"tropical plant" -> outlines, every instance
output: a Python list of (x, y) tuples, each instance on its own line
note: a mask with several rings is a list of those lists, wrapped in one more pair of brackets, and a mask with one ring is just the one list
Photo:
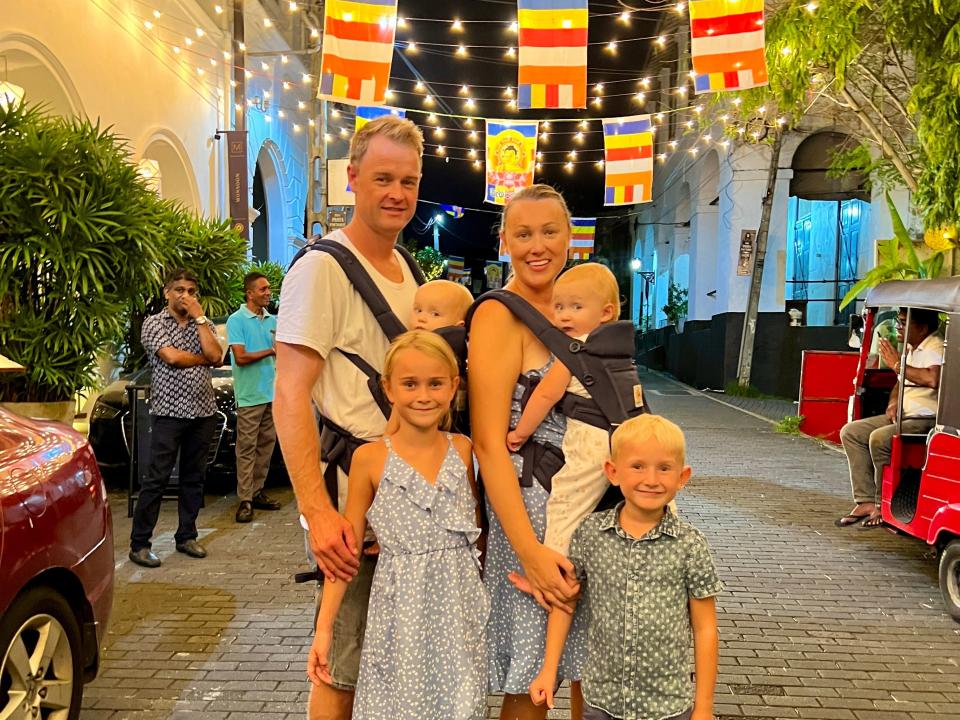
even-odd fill
[(274, 303), (278, 303), (281, 288), (286, 269), (280, 264), (273, 261), (260, 261), (250, 260), (241, 265), (230, 279), (230, 298), (229, 302), (230, 308), (235, 309), (246, 302), (246, 298), (243, 286), (243, 279), (249, 272), (259, 272), (266, 276), (270, 284)]
[(949, 246), (939, 250), (931, 247), (931, 253), (927, 259), (921, 260), (916, 251), (913, 240), (909, 234), (888, 192), (886, 198), (891, 217), (895, 238), (877, 241), (879, 260), (877, 266), (868, 271), (863, 278), (851, 287), (839, 305), (841, 310), (860, 296), (862, 292), (883, 282), (891, 280), (936, 278), (941, 274), (944, 264), (944, 255)]
[(670, 324), (678, 324), (679, 320), (686, 317), (688, 310), (688, 290), (671, 281), (668, 288), (668, 296), (667, 303), (662, 307), (662, 311)]
[(0, 107), (0, 348), (4, 354), (27, 367), (27, 372), (0, 382), (0, 401), (59, 401), (71, 399), (76, 391), (96, 381), (96, 354), (122, 332), (126, 310), (145, 288), (157, 286), (163, 256), (165, 219), (171, 210), (144, 185), (118, 136), (88, 120), (48, 117), (40, 106), (21, 103)]

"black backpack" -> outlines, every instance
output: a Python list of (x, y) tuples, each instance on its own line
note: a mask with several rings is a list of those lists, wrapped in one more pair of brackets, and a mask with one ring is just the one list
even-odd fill
[[(314, 239), (301, 249), (291, 262), (290, 268), (309, 251), (325, 252), (333, 256), (351, 283), (370, 310), (387, 339), (391, 342), (408, 329), (397, 316), (369, 274), (354, 254), (340, 242), (326, 239)], [(337, 466), (349, 475), (350, 465), (354, 451), (366, 442), (354, 436), (328, 418), (321, 416), (321, 459), (327, 464), (324, 476), (325, 484), (331, 499), (335, 503), (338, 495)], [(391, 406), (381, 385), (380, 374), (371, 363), (358, 355), (337, 349), (367, 377), (367, 386), (384, 417), (389, 419)], [(403, 246), (395, 245), (396, 249), (404, 259), (418, 285), (424, 284), (426, 280), (416, 260)]]
[[(584, 386), (591, 398), (585, 398), (567, 392), (557, 407), (563, 415), (611, 432), (628, 419), (650, 411), (643, 393), (634, 359), (634, 327), (630, 321), (616, 321), (597, 327), (583, 343), (570, 337), (554, 326), (537, 310), (519, 295), (505, 290), (495, 290), (484, 294), (471, 307), (467, 316), (468, 330), (474, 313), (483, 302), (494, 300), (506, 306), (516, 318), (532, 331), (537, 338)], [(529, 440), (520, 451), (524, 461), (520, 485), (530, 486), (534, 478), (549, 492), (552, 478), (564, 463), (561, 449), (549, 443), (540, 443)], [(520, 406), (524, 408), (537, 382), (522, 374), (519, 382), (526, 387)], [(612, 498), (605, 497), (598, 509), (608, 506), (618, 493), (608, 493)]]

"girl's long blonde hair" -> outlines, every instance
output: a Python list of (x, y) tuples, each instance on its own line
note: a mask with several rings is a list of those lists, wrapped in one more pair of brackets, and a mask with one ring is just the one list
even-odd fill
[[(449, 344), (439, 335), (433, 332), (424, 330), (410, 330), (400, 335), (391, 343), (385, 358), (381, 381), (382, 385), (386, 389), (395, 366), (397, 355), (404, 350), (413, 349), (441, 362), (448, 369), (452, 381), (459, 377), (458, 362)], [(452, 410), (448, 406), (439, 425), (440, 430), (449, 430), (452, 422)], [(393, 412), (387, 426), (387, 432), (392, 432), (396, 430), (398, 420)]]

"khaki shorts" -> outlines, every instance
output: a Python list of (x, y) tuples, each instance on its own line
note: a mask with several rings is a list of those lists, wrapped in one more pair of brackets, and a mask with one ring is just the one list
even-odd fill
[[(367, 610), (373, 577), (377, 561), (376, 557), (362, 556), (358, 573), (349, 584), (333, 626), (331, 645), (328, 659), (333, 688), (350, 692), (355, 689), (359, 673), (361, 650), (366, 626)], [(315, 625), (322, 595), (322, 583), (316, 597)]]

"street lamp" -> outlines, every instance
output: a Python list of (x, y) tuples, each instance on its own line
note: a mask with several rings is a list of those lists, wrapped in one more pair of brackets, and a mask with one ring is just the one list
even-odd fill
[(632, 258), (630, 264), (631, 270), (635, 273), (639, 272), (642, 268), (642, 261), (638, 258)]
[(439, 229), (443, 222), (443, 213), (437, 213), (434, 217), (431, 223), (433, 230), (433, 246), (435, 251), (439, 252)]

